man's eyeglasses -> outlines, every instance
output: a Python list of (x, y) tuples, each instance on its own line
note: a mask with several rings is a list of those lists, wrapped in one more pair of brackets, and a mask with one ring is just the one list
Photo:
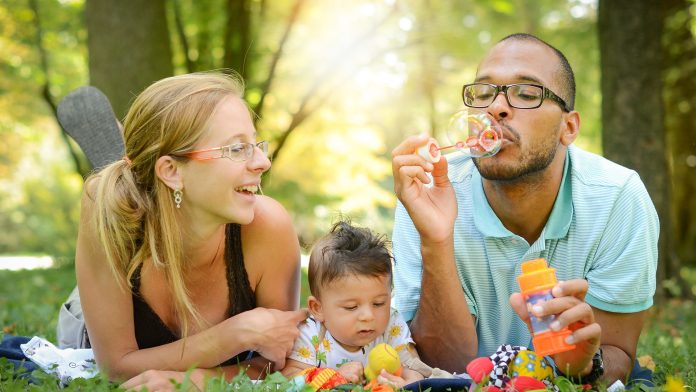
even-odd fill
[(546, 87), (540, 85), (520, 83), (520, 84), (499, 85), (483, 83), (464, 84), (462, 92), (463, 101), (466, 106), (476, 108), (486, 108), (495, 100), (499, 93), (503, 92), (508, 103), (511, 107), (521, 109), (532, 109), (540, 107), (545, 99), (547, 98), (559, 104), (562, 110), (566, 112), (571, 111), (565, 101)]
[(256, 147), (266, 156), (268, 156), (268, 141), (262, 141), (257, 143), (237, 143), (224, 146), (207, 149), (198, 150), (170, 155), (188, 157), (189, 159), (201, 161), (223, 158), (227, 158), (233, 161), (246, 161), (252, 158)]

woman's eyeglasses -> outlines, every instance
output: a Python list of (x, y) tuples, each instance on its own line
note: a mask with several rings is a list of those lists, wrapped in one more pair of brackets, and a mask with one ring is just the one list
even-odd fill
[(169, 154), (175, 156), (183, 156), (193, 160), (203, 161), (208, 160), (224, 158), (227, 158), (233, 161), (246, 161), (252, 158), (256, 147), (267, 157), (268, 155), (268, 141), (261, 141), (257, 143), (237, 143), (208, 149), (204, 149), (174, 154)]

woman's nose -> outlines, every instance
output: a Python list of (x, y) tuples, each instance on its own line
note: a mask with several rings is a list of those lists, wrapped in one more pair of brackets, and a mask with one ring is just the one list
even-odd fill
[(254, 146), (254, 152), (252, 156), (248, 161), (248, 165), (252, 171), (259, 171), (264, 172), (268, 170), (271, 166), (270, 160), (267, 156), (258, 146)]

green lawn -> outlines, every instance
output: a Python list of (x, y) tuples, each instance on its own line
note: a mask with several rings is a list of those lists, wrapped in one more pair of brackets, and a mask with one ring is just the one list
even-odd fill
[[(56, 341), (55, 328), (59, 306), (75, 285), (73, 267), (62, 267), (52, 269), (24, 271), (0, 271), (0, 326), (2, 333), (27, 336), (40, 335), (52, 342)], [(690, 301), (672, 300), (650, 310), (650, 316), (639, 343), (638, 356), (651, 356), (655, 366), (655, 381), (660, 385), (664, 384), (667, 376), (676, 376), (682, 379), (687, 386), (696, 387), (696, 318), (696, 304)], [(0, 363), (0, 392), (22, 390), (27, 384), (7, 381), (10, 376), (8, 368)], [(107, 384), (92, 382), (75, 384), (71, 389), (89, 390), (113, 388)], [(302, 303), (306, 304), (307, 289), (306, 274), (303, 274)], [(46, 390), (45, 385), (35, 390)]]

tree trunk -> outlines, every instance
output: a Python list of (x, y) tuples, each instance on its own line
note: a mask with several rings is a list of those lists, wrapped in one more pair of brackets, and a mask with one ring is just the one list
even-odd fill
[(223, 63), (224, 67), (234, 69), (246, 80), (251, 76), (250, 68), (251, 64), (246, 64), (251, 42), (250, 36), (251, 32), (251, 13), (249, 0), (227, 0), (227, 23), (224, 40), (224, 58)]
[(155, 81), (173, 74), (171, 46), (165, 11), (165, 0), (87, 0), (85, 7), (87, 29), (88, 33), (89, 67), (91, 84), (102, 90), (110, 100), (118, 118), (123, 118), (132, 99), (146, 87)]
[(671, 248), (676, 260), (681, 260), (682, 264), (696, 265), (696, 200), (694, 196), (696, 192), (696, 140), (693, 136), (696, 123), (696, 52), (696, 39), (690, 29), (693, 17), (688, 9), (693, 4), (687, 0), (663, 0), (664, 32), (663, 38), (664, 52), (664, 97), (668, 146), (672, 158), (671, 162), (672, 170), (673, 237), (675, 246)]
[(675, 272), (668, 269), (670, 261), (667, 249), (671, 224), (669, 181), (663, 117), (661, 67), (661, 42), (662, 22), (659, 2), (626, 0), (600, 0), (598, 14), (602, 100), (602, 138), (604, 155), (609, 159), (637, 171), (645, 184), (660, 217), (660, 228), (658, 278), (658, 299), (662, 297), (661, 282)]

